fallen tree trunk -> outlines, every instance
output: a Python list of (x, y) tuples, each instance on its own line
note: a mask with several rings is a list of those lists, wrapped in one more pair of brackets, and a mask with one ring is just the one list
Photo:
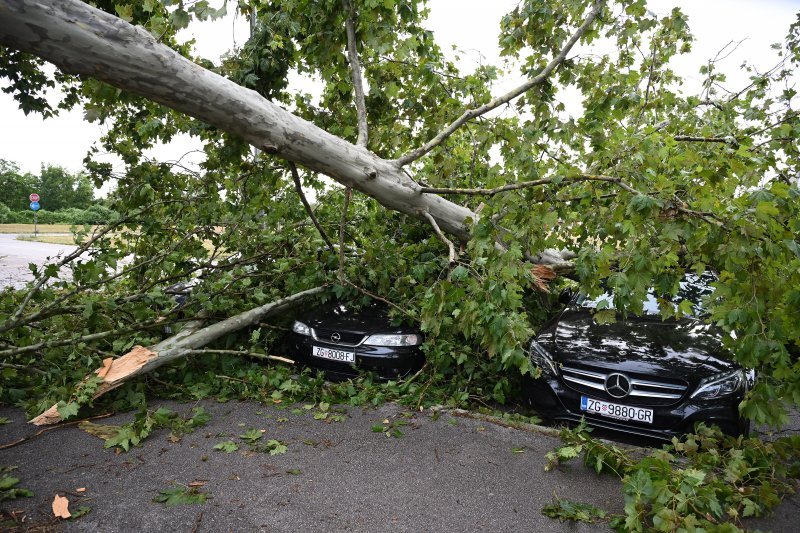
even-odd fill
[[(117, 17), (90, 6), (78, 0), (66, 0), (50, 3), (19, 0), (0, 0), (0, 44), (33, 54), (51, 62), (67, 73), (89, 76), (164, 105), (243, 138), (257, 148), (326, 175), (375, 199), (386, 207), (425, 220), (430, 216), (442, 230), (465, 242), (470, 238), (469, 220), (476, 221), (479, 217), (474, 211), (435, 194), (423, 193), (422, 187), (406, 174), (400, 162), (382, 159), (361, 146), (356, 146), (319, 128), (267, 100), (255, 92), (218, 75), (185, 58), (161, 43), (143, 28), (133, 26)], [(555, 251), (537, 256), (537, 261), (563, 271), (571, 265)]]
[(470, 233), (464, 219), (478, 219), (473, 211), (436, 195), (422, 194), (419, 185), (404, 173), (401, 166), (331, 134), (279, 107), (252, 90), (245, 88), (194, 63), (159, 42), (143, 28), (133, 26), (117, 17), (90, 6), (78, 0), (66, 0), (50, 3), (19, 0), (0, 0), (0, 43), (38, 56), (51, 62), (67, 73), (89, 76), (184, 113), (245, 139), (255, 147), (329, 176), (374, 198), (389, 208), (421, 218), (426, 211), (436, 219), (439, 227), (467, 241)]
[[(177, 334), (150, 347), (135, 346), (131, 351), (116, 359), (104, 359), (104, 366), (93, 372), (103, 379), (92, 399), (95, 399), (138, 376), (151, 371), (169, 362), (197, 353), (196, 350), (225, 335), (254, 324), (268, 316), (285, 311), (308, 297), (321, 293), (324, 287), (315, 287), (244, 312), (217, 323), (203, 327), (202, 319), (190, 322)], [(30, 421), (34, 426), (52, 424), (62, 421), (57, 409), (57, 404)]]

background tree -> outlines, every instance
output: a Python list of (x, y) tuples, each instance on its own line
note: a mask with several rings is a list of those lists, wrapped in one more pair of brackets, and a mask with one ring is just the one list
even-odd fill
[(55, 211), (68, 208), (85, 209), (91, 205), (94, 199), (93, 188), (88, 177), (81, 173), (74, 174), (61, 167), (52, 165), (42, 166), (39, 176), (20, 172), (19, 168), (15, 163), (0, 159), (0, 201), (12, 210), (19, 211), (29, 210), (29, 194), (34, 193), (40, 194), (42, 207), (50, 211)]
[[(136, 343), (152, 346), (144, 364), (156, 361), (165, 323), (182, 320), (161, 289), (169, 282), (191, 279), (196, 283), (186, 316), (203, 316), (214, 327), (275, 299), (320, 286), (330, 287), (322, 294), (368, 299), (371, 293), (394, 303), (398, 318), (418, 321), (427, 334), (428, 383), (446, 383), (456, 403), (474, 395), (504, 401), (520, 376), (534, 373), (523, 346), (547, 311), (546, 298), (537, 293), (556, 272), (574, 276), (584, 291), (596, 295), (602, 282), (613, 288), (618, 308), (639, 312), (648, 286), (671, 296), (685, 269), (720, 273), (711, 314), (739, 362), (758, 369), (763, 380), (741, 406), (743, 413), (759, 421), (782, 422), (785, 402), (800, 402), (800, 363), (790, 355), (800, 340), (800, 246), (798, 242), (798, 120), (790, 81), (800, 60), (797, 24), (792, 26), (779, 63), (766, 71), (751, 68), (751, 84), (729, 89), (714, 60), (705, 68), (702, 94), (684, 94), (669, 61), (692, 47), (687, 20), (678, 9), (659, 19), (640, 0), (523, 2), (503, 19), (499, 35), (504, 57), (529, 77), (518, 89), (495, 96), (491, 86), (502, 70), (487, 65), (463, 74), (445, 58), (424, 23), (424, 2), (241, 2), (237, 8), (258, 20), (251, 41), (219, 65), (204, 59), (190, 60), (191, 46), (177, 41), (176, 32), (190, 21), (220, 14), (205, 2), (100, 2), (97, 9), (73, 0), (55, 6), (0, 0), (0, 72), (10, 73), (12, 91), (25, 110), (43, 111), (38, 94), (55, 80), (66, 83), (64, 107), (81, 102), (88, 118), (109, 128), (101, 148), (119, 155), (127, 166), (117, 194), (121, 220), (91, 240), (92, 261), (71, 264), (71, 279), (45, 284), (58, 270), (45, 268), (27, 293), (7, 293), (4, 302), (10, 317), (0, 328), (0, 355), (41, 369), (77, 359), (81, 373), (56, 373), (39, 392), (33, 411), (61, 399), (59, 415), (71, 414), (93, 379), (76, 391), (67, 387), (106, 354), (124, 352)], [(205, 157), (199, 172), (146, 159), (144, 149), (187, 132), (201, 141)], [(214, 345), (265, 352), (261, 328), (247, 336), (229, 329)], [(312, 75), (322, 82), (321, 99), (288, 87), (288, 72)], [(299, 166), (297, 180), (316, 192), (315, 226), (297, 196), (293, 168)], [(563, 94), (569, 90), (580, 93), (583, 112), (575, 117), (564, 114)], [(95, 181), (109, 178), (110, 168), (89, 158), (87, 165)], [(173, 380), (195, 367), (185, 361), (161, 372)], [(3, 391), (9, 398), (41, 380), (37, 377)], [(50, 78), (38, 58), (54, 62), (62, 71)], [(206, 368), (231, 365), (230, 358), (203, 359)], [(341, 236), (338, 249), (319, 230)], [(346, 188), (324, 185), (319, 176), (326, 175)], [(665, 304), (664, 317), (682, 313)], [(611, 320), (613, 313), (600, 311), (597, 320)]]
[(87, 209), (93, 201), (93, 188), (87, 176), (83, 174), (73, 174), (58, 166), (48, 165), (42, 167), (40, 174), (34, 179), (33, 184), (35, 190), (40, 196), (42, 206), (51, 211), (55, 211), (67, 208)]
[(29, 174), (23, 174), (15, 163), (0, 158), (0, 202), (12, 210), (18, 210), (27, 209), (29, 203), (28, 196), (35, 191), (34, 177)]

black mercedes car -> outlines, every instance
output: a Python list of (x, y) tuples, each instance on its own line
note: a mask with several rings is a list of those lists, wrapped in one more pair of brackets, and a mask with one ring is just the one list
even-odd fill
[(552, 420), (577, 422), (584, 417), (589, 425), (646, 436), (667, 439), (690, 432), (697, 421), (715, 424), (728, 434), (748, 433), (749, 423), (739, 417), (738, 405), (754, 382), (754, 372), (740, 367), (723, 348), (720, 331), (702, 320), (702, 298), (712, 292), (709, 275), (686, 274), (674, 304), (687, 300), (692, 301), (696, 316), (662, 320), (655, 295), (649, 294), (641, 315), (623, 317), (618, 314), (617, 322), (601, 324), (592, 319), (592, 311), (597, 308), (613, 308), (613, 294), (607, 293), (597, 298), (575, 295), (565, 309), (543, 329), (530, 345), (531, 361), (542, 369), (542, 376), (526, 383), (526, 393), (533, 407), (543, 416)]
[(357, 376), (360, 370), (375, 372), (381, 379), (398, 379), (416, 372), (424, 364), (424, 356), (420, 349), (424, 337), (418, 330), (404, 325), (392, 326), (387, 307), (377, 302), (357, 310), (345, 303), (338, 302), (333, 304), (312, 309), (294, 322), (289, 341), (289, 356), (301, 364), (324, 371), (329, 378), (345, 378)]

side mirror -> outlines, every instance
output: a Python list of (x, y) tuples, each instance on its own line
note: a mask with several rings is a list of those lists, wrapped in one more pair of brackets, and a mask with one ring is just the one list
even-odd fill
[(568, 305), (572, 300), (575, 295), (574, 291), (570, 289), (565, 289), (560, 293), (558, 298), (558, 302), (563, 305)]

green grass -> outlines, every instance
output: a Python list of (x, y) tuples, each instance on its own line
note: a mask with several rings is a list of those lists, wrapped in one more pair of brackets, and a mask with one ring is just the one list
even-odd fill
[[(25, 233), (34, 234), (34, 224), (0, 224), (0, 233), (18, 233), (22, 234)], [(37, 227), (38, 232), (53, 233), (70, 233), (71, 224), (38, 224)]]
[(41, 236), (25, 235), (18, 235), (16, 240), (36, 242), (56, 244), (75, 245), (74, 235), (68, 234), (66, 235), (45, 235)]

